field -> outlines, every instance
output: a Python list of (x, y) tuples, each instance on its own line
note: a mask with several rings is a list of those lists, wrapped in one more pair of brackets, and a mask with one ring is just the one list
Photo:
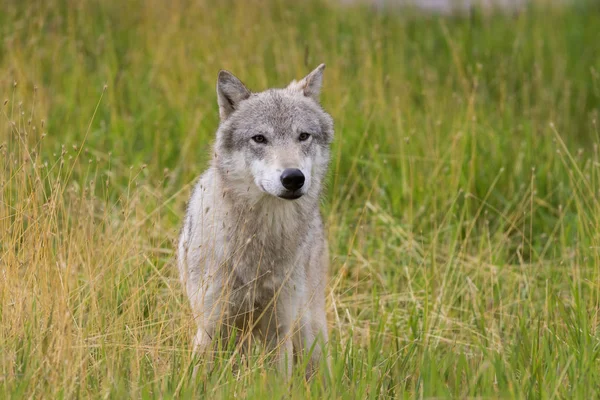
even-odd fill
[[(595, 398), (600, 396), (600, 70), (600, 8), (596, 2), (581, 2), (569, 7), (533, 4), (518, 12), (439, 16), (408, 10), (377, 11), (365, 6), (346, 6), (320, 1), (132, 1), (53, 0), (35, 3), (0, 0), (0, 398), (9, 398), (432, 398)], [(191, 184), (207, 165), (218, 120), (215, 87), (217, 71), (228, 68), (254, 90), (283, 85), (308, 73), (321, 62), (326, 63), (322, 103), (337, 122), (333, 158), (321, 211), (328, 226), (331, 266), (327, 297), (332, 369), (308, 383), (298, 372), (289, 385), (272, 375), (259, 349), (245, 359), (233, 349), (220, 353), (214, 366), (192, 358), (190, 342), (195, 328), (178, 278), (173, 251)], [(191, 377), (197, 360), (201, 372)]]

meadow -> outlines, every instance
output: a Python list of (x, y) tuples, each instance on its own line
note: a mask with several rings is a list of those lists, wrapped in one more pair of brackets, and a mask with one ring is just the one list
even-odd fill
[[(38, 2), (0, 0), (0, 398), (445, 398), (596, 398), (600, 396), (600, 129), (600, 6), (594, 1), (565, 6), (533, 3), (517, 12), (474, 11), (467, 15), (434, 15), (403, 8), (382, 12), (360, 5), (347, 6), (321, 1), (131, 1), (53, 0)], [(327, 64), (321, 101), (336, 121), (336, 135), (322, 212), (327, 225), (331, 260), (327, 298), (332, 369), (307, 383), (298, 372), (289, 384), (275, 378), (258, 349), (246, 358), (231, 348), (219, 354), (213, 366), (191, 357), (194, 323), (176, 271), (174, 249), (186, 201), (195, 180), (207, 165), (218, 120), (215, 87), (218, 70), (229, 69), (254, 90), (283, 85), (306, 74), (323, 61)], [(201, 372), (193, 379), (191, 370), (197, 361)]]

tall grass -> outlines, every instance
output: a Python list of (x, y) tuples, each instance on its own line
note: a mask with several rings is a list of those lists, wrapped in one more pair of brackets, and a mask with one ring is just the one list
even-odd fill
[[(298, 2), (84, 1), (55, 0), (34, 4), (2, 0), (0, 12), (0, 397), (22, 398), (127, 397), (347, 397), (441, 397), (592, 398), (600, 395), (599, 325), (600, 267), (598, 116), (600, 107), (600, 9), (593, 2), (567, 7), (533, 5), (519, 13), (437, 17), (400, 10), (382, 14), (365, 7), (343, 7), (319, 1)], [(214, 89), (218, 69), (230, 69), (254, 90), (281, 85), (304, 75), (321, 62), (327, 63), (323, 102), (337, 123), (330, 178), (322, 211), (327, 222), (332, 262), (327, 294), (333, 367), (327, 376), (306, 383), (299, 372), (289, 386), (272, 376), (259, 353), (242, 360), (236, 352), (221, 354), (213, 368), (202, 363), (198, 377), (192, 378), (191, 337), (195, 328), (177, 276), (173, 249), (190, 186), (207, 164), (218, 119)]]

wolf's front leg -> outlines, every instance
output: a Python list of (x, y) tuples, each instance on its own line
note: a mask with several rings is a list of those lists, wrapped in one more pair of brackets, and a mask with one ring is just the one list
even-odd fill
[[(328, 334), (324, 296), (316, 296), (322, 292), (320, 290), (315, 292), (308, 292), (308, 293), (298, 312), (297, 330), (294, 333), (294, 345), (296, 353), (301, 359), (306, 360), (306, 368), (305, 375), (307, 380), (311, 378), (316, 372), (319, 367), (322, 358), (326, 356), (326, 367), (330, 371), (330, 362), (326, 345), (328, 341)], [(307, 361), (305, 357), (309, 357)]]
[(281, 342), (276, 350), (277, 364), (278, 371), (288, 380), (291, 378), (293, 366), (293, 345), (291, 336), (291, 332), (287, 332), (287, 337), (284, 338), (283, 342)]
[(263, 330), (264, 324), (261, 328), (267, 348), (268, 352), (274, 355), (274, 363), (278, 371), (287, 379), (291, 377), (293, 366), (293, 346), (291, 329), (282, 326), (276, 327), (269, 327)]
[[(327, 329), (325, 319), (317, 318), (313, 315), (308, 315), (302, 318), (299, 324), (299, 329), (296, 335), (296, 345), (297, 351), (301, 357), (306, 357), (310, 355), (305, 371), (306, 379), (310, 379), (314, 375), (318, 368), (325, 351), (324, 347), (328, 340)], [(329, 357), (325, 353), (327, 367), (329, 368)]]
[[(203, 291), (199, 291), (191, 296), (191, 301), (192, 309), (197, 326), (197, 331), (192, 341), (192, 353), (193, 357), (204, 360), (207, 369), (211, 368), (213, 361), (213, 346), (215, 337), (218, 331), (219, 325), (223, 317), (221, 302), (212, 295), (213, 290), (209, 290)], [(193, 375), (195, 376), (198, 370), (198, 365), (195, 365)]]
[[(212, 355), (210, 349), (212, 342), (212, 338), (205, 326), (199, 326), (196, 334), (193, 339), (192, 344), (192, 354), (193, 358), (200, 358), (204, 360), (207, 369), (210, 369), (212, 364)], [(199, 364), (195, 364), (193, 370), (192, 377), (195, 378), (198, 372)]]
[(210, 347), (212, 343), (212, 338), (208, 331), (215, 331), (212, 329), (208, 329), (203, 326), (199, 326), (196, 334), (194, 337), (192, 342), (193, 350), (192, 349), (194, 356), (205, 356), (208, 352)]
[(288, 325), (281, 325), (270, 327), (266, 330), (265, 341), (266, 339), (267, 350), (275, 356), (274, 362), (279, 372), (283, 375), (286, 380), (292, 377), (291, 376), (293, 367), (293, 351), (292, 332)]
[(274, 354), (275, 358), (275, 363), (279, 372), (287, 379), (291, 378), (293, 366), (293, 329), (292, 331), (295, 313), (295, 309), (289, 299), (277, 299), (274, 306), (267, 311), (260, 320), (258, 326), (265, 341), (269, 352)]

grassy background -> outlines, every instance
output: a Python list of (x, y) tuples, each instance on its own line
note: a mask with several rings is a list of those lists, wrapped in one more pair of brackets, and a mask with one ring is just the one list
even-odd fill
[[(319, 1), (127, 1), (56, 0), (34, 3), (0, 0), (0, 397), (207, 397), (212, 398), (251, 397), (442, 397), (591, 398), (600, 396), (600, 228), (600, 168), (598, 116), (600, 109), (600, 9), (594, 1), (566, 7), (533, 5), (517, 13), (438, 17), (405, 10), (382, 14), (365, 7), (341, 7)], [(230, 69), (254, 90), (284, 85), (323, 62), (327, 64), (322, 102), (337, 123), (329, 183), (322, 209), (328, 225), (332, 260), (328, 296), (333, 362), (331, 374), (307, 384), (297, 375), (289, 387), (264, 369), (264, 355), (257, 352), (243, 362), (234, 350), (221, 354), (213, 370), (202, 363), (198, 379), (191, 377), (190, 339), (194, 329), (189, 308), (178, 281), (173, 250), (190, 186), (207, 164), (218, 117), (214, 88), (218, 69)]]

